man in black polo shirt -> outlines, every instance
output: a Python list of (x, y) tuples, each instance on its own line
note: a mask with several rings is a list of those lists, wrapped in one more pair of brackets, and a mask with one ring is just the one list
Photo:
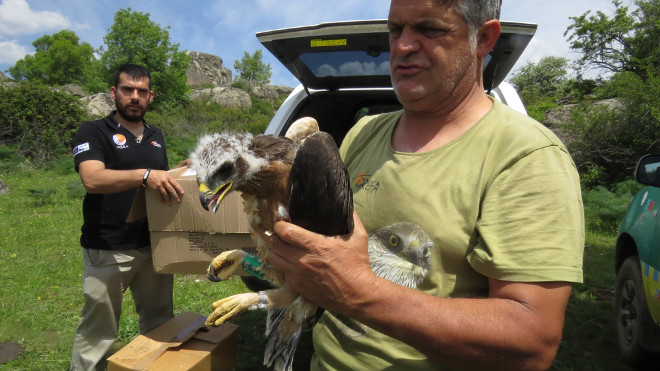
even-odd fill
[(71, 370), (86, 370), (105, 369), (106, 354), (116, 339), (124, 291), (130, 287), (135, 305), (140, 318), (140, 332), (145, 333), (173, 317), (172, 293), (173, 275), (155, 273), (152, 264), (147, 218), (129, 224), (126, 220), (136, 189), (141, 186), (151, 188), (159, 192), (163, 201), (169, 204), (174, 200), (179, 201), (184, 189), (167, 173), (168, 162), (163, 134), (160, 130), (144, 122), (143, 117), (154, 97), (149, 71), (132, 63), (118, 67), (111, 92), (117, 109), (103, 119), (82, 123), (76, 136), (73, 151), (75, 166), (87, 191), (83, 203), (83, 222), (81, 240), (83, 259), (83, 286), (85, 302), (82, 312), (82, 320), (77, 329), (73, 346)]

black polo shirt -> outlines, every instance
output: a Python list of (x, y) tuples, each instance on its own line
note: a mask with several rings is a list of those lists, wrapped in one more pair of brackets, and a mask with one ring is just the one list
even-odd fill
[[(168, 170), (168, 163), (164, 138), (160, 130), (145, 123), (145, 130), (141, 142), (128, 130), (119, 124), (114, 118), (115, 110), (110, 115), (102, 119), (82, 123), (79, 128), (73, 144), (73, 153), (76, 171), (79, 171), (79, 164), (88, 160), (102, 161), (107, 169), (122, 170), (153, 168), (152, 169)], [(86, 194), (83, 203), (83, 222), (81, 238), (81, 245), (86, 248), (119, 250), (124, 249), (133, 249), (150, 245), (147, 218), (130, 224), (125, 222), (132, 203), (136, 189), (130, 190), (112, 194)]]

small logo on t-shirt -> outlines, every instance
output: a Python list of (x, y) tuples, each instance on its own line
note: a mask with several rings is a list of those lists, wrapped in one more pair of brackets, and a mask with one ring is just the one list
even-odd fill
[(162, 148), (161, 144), (157, 143), (159, 142), (153, 141), (152, 140), (151, 144), (156, 147), (161, 148)]
[(113, 134), (113, 139), (114, 143), (118, 145), (118, 146), (122, 146), (126, 144), (126, 138), (124, 135), (120, 134), (115, 134), (114, 136)]
[(371, 175), (370, 175), (363, 171), (358, 174), (353, 180), (354, 185), (356, 188), (365, 190), (370, 192), (374, 192), (378, 190), (379, 186), (379, 182), (377, 181), (371, 180)]
[(76, 146), (73, 150), (73, 155), (74, 157), (78, 154), (85, 151), (88, 151), (90, 148), (89, 142), (87, 142)]

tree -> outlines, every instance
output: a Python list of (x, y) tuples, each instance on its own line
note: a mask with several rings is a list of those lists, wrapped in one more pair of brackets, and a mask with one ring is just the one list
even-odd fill
[(115, 15), (113, 24), (104, 39), (107, 49), (102, 55), (102, 60), (109, 71), (113, 71), (120, 65), (126, 63), (134, 63), (144, 66), (151, 73), (153, 89), (155, 93), (154, 107), (158, 108), (173, 107), (179, 106), (185, 99), (188, 88), (186, 84), (186, 72), (189, 62), (189, 57), (183, 52), (178, 51), (178, 44), (171, 44), (169, 37), (169, 26), (164, 29), (149, 19), (149, 13), (139, 13), (128, 8), (119, 10)]
[(73, 31), (63, 30), (52, 35), (45, 35), (32, 42), (36, 50), (34, 56), (27, 55), (24, 59), (19, 60), (14, 66), (8, 69), (13, 78), (17, 80), (37, 81), (52, 85), (60, 85), (70, 83), (78, 83), (88, 90), (93, 90), (100, 85), (103, 85), (102, 79), (96, 74), (91, 72), (99, 68), (98, 62), (94, 56), (94, 50), (89, 43), (80, 43), (78, 37)]
[(246, 50), (240, 61), (235, 59), (234, 68), (238, 74), (236, 79), (254, 83), (263, 84), (269, 84), (272, 73), (270, 64), (266, 64), (262, 62), (262, 50), (256, 50), (251, 56)]
[(513, 76), (510, 80), (522, 96), (532, 97), (532, 96), (555, 97), (563, 92), (568, 78), (568, 60), (563, 57), (548, 56), (543, 58), (537, 63), (529, 62), (514, 72)]
[(660, 64), (660, 2), (653, 0), (635, 0), (636, 9), (632, 11), (618, 0), (611, 1), (615, 7), (615, 13), (611, 18), (599, 10), (594, 16), (587, 12), (580, 16), (569, 18), (574, 22), (568, 28), (564, 35), (569, 35), (568, 39), (571, 48), (580, 51), (582, 55), (577, 61), (577, 65), (581, 70), (595, 69), (613, 73), (628, 71), (642, 76), (653, 70), (657, 71)]
[(566, 31), (572, 48), (582, 53), (576, 64), (581, 71), (592, 69), (607, 72), (610, 76), (608, 81), (596, 90), (602, 96), (618, 98), (622, 106), (611, 112), (582, 110), (576, 124), (565, 127), (576, 140), (572, 144), (574, 157), (578, 166), (604, 169), (603, 173), (615, 178), (627, 173), (633, 168), (638, 157), (646, 153), (660, 151), (660, 107), (656, 101), (660, 93), (660, 3), (656, 0), (635, 0), (637, 8), (631, 11), (629, 7), (622, 6), (620, 1), (614, 0), (615, 13), (610, 17), (600, 11), (593, 15), (588, 12), (578, 17), (571, 17), (573, 23)]

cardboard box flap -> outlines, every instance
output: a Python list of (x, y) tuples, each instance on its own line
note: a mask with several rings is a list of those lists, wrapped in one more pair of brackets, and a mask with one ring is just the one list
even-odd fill
[(193, 338), (216, 344), (220, 342), (229, 336), (233, 332), (238, 328), (238, 326), (230, 323), (225, 323), (218, 327), (210, 327), (212, 328), (205, 327), (201, 328), (194, 334)]
[(176, 321), (170, 321), (145, 335), (145, 340), (138, 337), (137, 342), (128, 344), (125, 352), (118, 352), (112, 357), (116, 357), (118, 361), (125, 364), (129, 364), (132, 369), (142, 370), (157, 359), (166, 351), (170, 348), (178, 347), (194, 336), (197, 331), (204, 326), (205, 317), (194, 313), (185, 312), (180, 315)]
[(227, 323), (219, 327), (207, 328), (203, 325), (207, 317), (195, 313), (183, 312), (176, 317), (144, 335), (139, 335), (127, 345), (108, 358), (108, 371), (151, 371), (168, 370), (207, 371), (211, 370), (224, 371), (234, 370), (237, 347), (237, 325)]
[(199, 200), (198, 186), (194, 172), (187, 168), (179, 168), (170, 171), (171, 175), (175, 178), (184, 189), (184, 194), (180, 202), (174, 202), (169, 206), (161, 201), (160, 195), (151, 189), (138, 189), (127, 221), (134, 221), (142, 218), (146, 215), (149, 219), (149, 231), (182, 231), (216, 233), (249, 233), (247, 218), (243, 210), (243, 202), (239, 192), (232, 192), (223, 200), (215, 214), (204, 209)]

